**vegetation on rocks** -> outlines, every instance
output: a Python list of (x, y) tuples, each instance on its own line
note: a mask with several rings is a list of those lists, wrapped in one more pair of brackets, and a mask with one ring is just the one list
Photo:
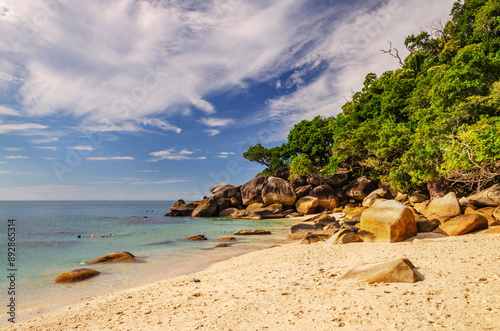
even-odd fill
[(250, 147), (243, 156), (248, 160), (257, 162), (267, 167), (263, 173), (273, 175), (278, 168), (289, 165), (291, 176), (310, 175), (318, 167), (325, 173), (334, 173), (340, 168), (348, 169), (354, 177), (365, 176), (386, 183), (397, 189), (416, 189), (429, 182), (445, 179), (456, 185), (469, 189), (480, 189), (499, 181), (500, 175), (500, 4), (497, 0), (467, 0), (454, 3), (451, 13), (452, 17), (448, 22), (434, 25), (427, 31), (406, 37), (405, 44), (410, 53), (402, 62), (401, 68), (383, 73), (379, 78), (373, 72), (366, 76), (362, 90), (355, 93), (351, 100), (342, 107), (342, 113), (335, 117), (325, 118), (319, 116), (309, 121), (305, 120), (297, 124), (289, 133), (287, 142), (280, 146), (267, 148), (259, 144)]

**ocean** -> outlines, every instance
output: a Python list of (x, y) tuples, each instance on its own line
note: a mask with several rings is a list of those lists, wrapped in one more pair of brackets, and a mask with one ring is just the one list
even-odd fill
[[(0, 278), (0, 287), (5, 294), (9, 286), (8, 271), (12, 267), (8, 265), (8, 219), (15, 219), (15, 297), (18, 320), (27, 318), (39, 311), (78, 301), (84, 298), (113, 291), (140, 286), (147, 283), (202, 270), (213, 263), (237, 255), (278, 244), (287, 243), (287, 234), (291, 224), (285, 220), (235, 220), (227, 218), (197, 218), (185, 217), (173, 218), (163, 216), (169, 211), (174, 201), (0, 201), (0, 217), (2, 225), (0, 244), (4, 253), (0, 259), (1, 270), (6, 275)], [(57, 284), (53, 281), (60, 273), (88, 266), (102, 272), (99, 276), (82, 282), (70, 284)], [(86, 262), (115, 251), (127, 251), (135, 255), (140, 263), (82, 265)], [(234, 232), (243, 229), (269, 229), (273, 235), (255, 236), (238, 236), (236, 241), (227, 243), (230, 247), (214, 248), (219, 242), (217, 238), (229, 236)], [(209, 240), (201, 241), (189, 241), (184, 238), (203, 233)], [(3, 323), (6, 319), (6, 312), (4, 308), (0, 312)]]

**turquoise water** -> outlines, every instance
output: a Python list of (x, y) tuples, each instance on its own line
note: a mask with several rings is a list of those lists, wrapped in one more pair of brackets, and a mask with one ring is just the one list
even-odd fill
[[(19, 312), (33, 312), (40, 308), (78, 300), (89, 295), (137, 286), (149, 282), (200, 270), (212, 263), (232, 256), (286, 241), (286, 235), (290, 225), (289, 221), (277, 220), (235, 220), (224, 218), (172, 218), (163, 216), (175, 202), (149, 201), (0, 201), (0, 218), (2, 225), (0, 245), (2, 251), (7, 252), (7, 219), (15, 219), (16, 229), (16, 297)], [(115, 251), (129, 251), (144, 263), (132, 263), (90, 266), (102, 272), (99, 277), (76, 284), (55, 284), (54, 279), (60, 273), (82, 267), (82, 263)], [(213, 249), (219, 237), (231, 236), (233, 232), (243, 229), (268, 229), (274, 233), (269, 236), (241, 236), (227, 248)], [(205, 241), (189, 241), (184, 238), (203, 233), (209, 240)], [(1, 271), (7, 272), (7, 255), (0, 259)], [(5, 289), (7, 285), (7, 277), (0, 277), (0, 286)], [(112, 233), (112, 237), (101, 237)]]

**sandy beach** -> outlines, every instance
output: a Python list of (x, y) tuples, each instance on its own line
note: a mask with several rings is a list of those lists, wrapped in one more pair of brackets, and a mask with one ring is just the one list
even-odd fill
[[(500, 326), (500, 235), (474, 234), (457, 237), (428, 238), (429, 234), (420, 234), (406, 242), (388, 244), (374, 243), (357, 243), (333, 246), (322, 242), (310, 245), (290, 244), (249, 253), (220, 262), (202, 272), (173, 278), (130, 290), (84, 299), (78, 304), (59, 309), (4, 329), (11, 330), (213, 330), (328, 330), (339, 328), (350, 330), (498, 330)], [(426, 279), (416, 283), (369, 284), (338, 278), (358, 264), (382, 261), (406, 256)], [(201, 282), (190, 282), (194, 277)]]

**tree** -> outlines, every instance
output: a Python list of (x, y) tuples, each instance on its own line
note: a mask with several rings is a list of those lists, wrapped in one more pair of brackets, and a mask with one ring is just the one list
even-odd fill
[(309, 158), (306, 154), (300, 154), (299, 156), (293, 157), (290, 166), (290, 175), (289, 179), (292, 180), (299, 177), (304, 176), (308, 176), (312, 174), (318, 173), (318, 171)]

